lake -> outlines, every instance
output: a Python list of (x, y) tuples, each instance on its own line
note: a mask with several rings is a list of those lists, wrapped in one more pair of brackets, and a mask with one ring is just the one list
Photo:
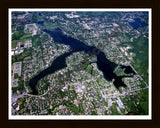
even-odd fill
[[(126, 86), (122, 80), (123, 77), (127, 77), (125, 76), (118, 76), (113, 72), (114, 70), (118, 65), (113, 62), (109, 61), (106, 57), (104, 53), (97, 48), (92, 46), (89, 46), (78, 40), (63, 34), (61, 29), (59, 28), (57, 28), (53, 31), (51, 31), (46, 29), (42, 30), (47, 33), (52, 37), (55, 42), (62, 44), (69, 45), (71, 50), (70, 52), (67, 52), (59, 56), (52, 62), (51, 66), (45, 69), (31, 79), (30, 78), (29, 84), (33, 92), (31, 93), (38, 96), (38, 93), (35, 88), (39, 80), (46, 76), (64, 68), (67, 67), (66, 61), (65, 61), (68, 56), (75, 52), (83, 51), (97, 56), (97, 61), (96, 63), (99, 70), (103, 72), (104, 78), (109, 81), (112, 81), (112, 79), (115, 79), (113, 83), (117, 89), (118, 88), (121, 86), (126, 87)], [(119, 65), (123, 68), (125, 68), (125, 73), (131, 73), (135, 74), (135, 73), (130, 66)], [(92, 51), (97, 51), (99, 52), (94, 52)]]
[(38, 21), (37, 23), (43, 26), (44, 26), (44, 21)]
[(143, 22), (142, 22), (140, 18), (134, 18), (134, 22), (128, 22), (130, 26), (131, 26), (135, 29), (136, 29), (147, 26), (149, 25), (147, 24)]

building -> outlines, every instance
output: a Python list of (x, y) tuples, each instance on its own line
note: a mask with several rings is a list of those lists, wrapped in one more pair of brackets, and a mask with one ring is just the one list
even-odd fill
[(15, 62), (13, 65), (13, 74), (17, 73), (19, 77), (20, 75), (21, 77), (21, 74), (22, 62)]
[(27, 40), (26, 42), (25, 40), (24, 47), (27, 48), (32, 47), (32, 40)]

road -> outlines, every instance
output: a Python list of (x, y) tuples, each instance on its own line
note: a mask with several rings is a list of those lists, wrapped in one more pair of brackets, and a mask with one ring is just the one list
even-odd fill
[[(129, 65), (135, 72), (139, 77), (142, 81), (143, 79), (143, 81), (147, 87), (148, 85), (144, 80), (137, 72), (131, 64), (130, 62)], [(117, 46), (113, 44), (113, 45), (120, 53), (123, 58), (127, 61), (127, 60), (122, 53)]]
[[(130, 93), (142, 90), (150, 88), (147, 86), (147, 87), (138, 89), (136, 90), (134, 90), (122, 93), (123, 94), (114, 95), (116, 94), (109, 95), (105, 97), (102, 98), (114, 98), (115, 97), (116, 98), (118, 96), (122, 96), (128, 93)], [(115, 96), (113, 97), (110, 96)]]

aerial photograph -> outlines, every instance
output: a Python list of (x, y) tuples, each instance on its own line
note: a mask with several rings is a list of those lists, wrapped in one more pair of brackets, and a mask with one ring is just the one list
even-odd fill
[(144, 10), (136, 11), (123, 11), (87, 10), (52, 10), (20, 10), (10, 10), (10, 44), (9, 55), (10, 61), (9, 66), (10, 71), (9, 76), (10, 80), (9, 85), (9, 114), (13, 117), (25, 117), (29, 116), (44, 117), (49, 116), (50, 118), (67, 116), (72, 117), (76, 116), (93, 117), (126, 116), (142, 116), (149, 115), (149, 91), (151, 86), (149, 77), (150, 73), (149, 62), (149, 39), (150, 35), (149, 30), (149, 11)]

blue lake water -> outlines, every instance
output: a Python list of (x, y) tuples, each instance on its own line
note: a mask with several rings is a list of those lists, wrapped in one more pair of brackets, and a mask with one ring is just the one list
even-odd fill
[(38, 21), (37, 23), (43, 26), (44, 26), (44, 21)]
[[(37, 95), (38, 93), (36, 89), (35, 88), (39, 80), (46, 76), (64, 68), (68, 66), (67, 65), (65, 61), (67, 57), (71, 55), (72, 53), (80, 51), (84, 51), (84, 52), (92, 54), (97, 56), (97, 61), (96, 63), (99, 70), (103, 72), (104, 78), (109, 81), (110, 81), (113, 79), (115, 79), (115, 81), (113, 82), (116, 88), (118, 88), (121, 86), (125, 87), (127, 86), (123, 83), (122, 78), (126, 76), (118, 76), (113, 72), (116, 66), (119, 66), (113, 62), (109, 61), (106, 57), (104, 53), (95, 47), (91, 46), (89, 46), (78, 40), (63, 34), (60, 28), (57, 28), (53, 31), (51, 31), (46, 29), (42, 30), (47, 33), (52, 37), (55, 42), (62, 44), (69, 45), (71, 50), (70, 52), (67, 52), (59, 56), (52, 62), (51, 66), (45, 69), (31, 79), (30, 78), (29, 84), (33, 92), (32, 93), (32, 94)], [(119, 65), (123, 68), (125, 68), (125, 73), (131, 73), (135, 74), (135, 73), (130, 66), (127, 66)], [(92, 51), (100, 51), (98, 52), (94, 52)]]
[(130, 26), (131, 26), (135, 29), (142, 28), (146, 26), (148, 26), (148, 24), (147, 24), (143, 22), (142, 22), (140, 18), (134, 18), (134, 22), (128, 22)]
[(38, 13), (39, 16), (42, 16), (41, 13)]

